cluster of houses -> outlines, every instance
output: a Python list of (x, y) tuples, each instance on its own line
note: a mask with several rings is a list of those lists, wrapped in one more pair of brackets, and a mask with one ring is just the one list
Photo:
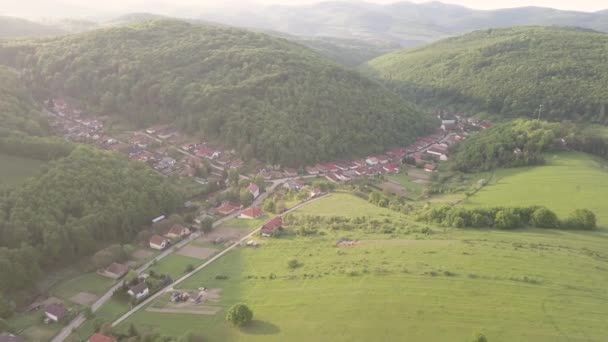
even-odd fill
[(401, 165), (408, 159), (414, 160), (412, 164), (423, 167), (425, 171), (433, 172), (437, 170), (437, 163), (449, 160), (450, 148), (468, 137), (472, 132), (489, 128), (493, 126), (491, 122), (467, 117), (462, 114), (440, 113), (438, 116), (441, 121), (441, 126), (432, 134), (418, 138), (412, 145), (391, 149), (383, 154), (369, 156), (363, 159), (348, 161), (340, 161), (306, 167), (306, 173), (310, 175), (323, 176), (334, 183), (345, 182), (364, 176), (375, 176), (400, 172)]
[(192, 232), (190, 229), (179, 224), (173, 224), (169, 229), (164, 235), (153, 235), (149, 240), (149, 247), (156, 250), (164, 250), (170, 246), (174, 240), (182, 239), (186, 238), (192, 234)]

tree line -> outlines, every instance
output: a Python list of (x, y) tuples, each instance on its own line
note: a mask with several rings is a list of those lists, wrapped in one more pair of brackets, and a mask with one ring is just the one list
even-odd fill
[(568, 216), (561, 221), (554, 212), (542, 206), (516, 207), (475, 208), (469, 209), (456, 206), (441, 206), (418, 211), (415, 216), (417, 220), (431, 224), (435, 224), (446, 227), (463, 228), (487, 228), (492, 227), (500, 229), (515, 229), (527, 226), (541, 228), (582, 230), (591, 230), (596, 228), (596, 217), (594, 213), (587, 209), (576, 209)]

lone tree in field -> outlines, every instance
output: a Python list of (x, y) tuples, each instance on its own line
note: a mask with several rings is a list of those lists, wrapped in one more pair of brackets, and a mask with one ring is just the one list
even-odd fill
[(475, 332), (472, 337), (471, 340), (471, 342), (486, 342), (488, 341), (484, 334), (479, 332)]
[(247, 305), (243, 304), (236, 304), (229, 309), (225, 319), (230, 322), (235, 326), (242, 327), (248, 324), (252, 320), (253, 316), (253, 312), (249, 309)]

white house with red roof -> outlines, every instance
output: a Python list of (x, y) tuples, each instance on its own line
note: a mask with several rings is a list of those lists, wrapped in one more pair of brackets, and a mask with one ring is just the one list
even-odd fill
[(260, 194), (260, 189), (258, 185), (254, 183), (250, 183), (247, 189), (252, 195), (255, 200)]

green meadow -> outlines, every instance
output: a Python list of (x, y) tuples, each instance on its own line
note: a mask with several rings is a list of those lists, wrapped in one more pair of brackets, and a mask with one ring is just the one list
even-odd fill
[[(220, 311), (217, 315), (171, 314), (140, 310), (118, 328), (125, 329), (133, 322), (140, 331), (156, 331), (179, 337), (189, 330), (202, 335), (206, 341), (372, 341), (395, 340), (420, 341), (467, 341), (473, 331), (483, 331), (490, 341), (602, 341), (608, 334), (608, 289), (608, 235), (605, 231), (579, 232), (544, 230), (497, 231), (434, 228), (428, 229), (397, 213), (371, 205), (357, 197), (339, 193), (318, 201), (298, 211), (296, 215), (366, 217), (396, 227), (390, 235), (360, 230), (334, 231), (320, 224), (315, 235), (297, 236), (288, 232), (280, 238), (260, 240), (264, 246), (257, 248), (237, 248), (177, 287), (182, 289), (221, 288)], [(223, 320), (228, 307), (239, 302), (247, 303), (254, 311), (254, 322), (242, 329), (232, 328)], [(335, 243), (342, 239), (357, 241), (353, 247), (337, 247)], [(299, 267), (288, 268), (288, 260), (297, 259)]]
[(566, 216), (573, 210), (577, 208), (586, 208), (595, 212), (600, 226), (608, 226), (608, 164), (587, 154), (569, 152), (565, 153), (546, 154), (545, 159), (548, 164), (541, 166), (505, 169), (496, 171), (492, 182), (467, 200), (464, 204), (468, 206), (518, 206), (541, 205), (545, 206), (556, 212), (560, 216)]
[(45, 163), (37, 160), (12, 156), (0, 153), (0, 184), (19, 184), (29, 177), (36, 175)]

